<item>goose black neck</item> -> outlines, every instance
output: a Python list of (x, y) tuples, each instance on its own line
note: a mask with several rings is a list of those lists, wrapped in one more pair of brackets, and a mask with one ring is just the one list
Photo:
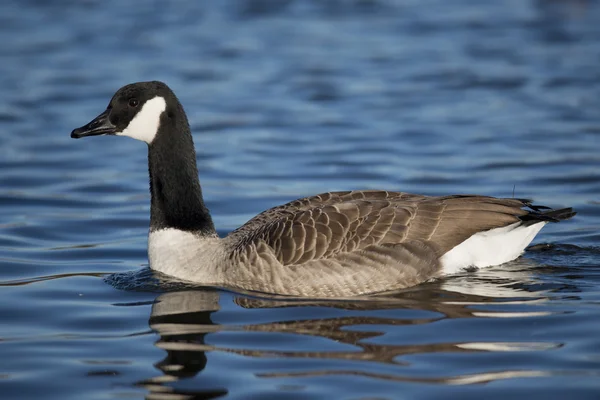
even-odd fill
[(215, 229), (208, 209), (204, 203), (198, 176), (194, 146), (188, 122), (181, 105), (177, 104), (174, 110), (167, 109), (161, 116), (159, 130), (149, 147), (148, 154), (151, 200), (151, 211), (150, 230), (157, 230), (167, 228), (172, 228), (204, 235), (215, 235)]

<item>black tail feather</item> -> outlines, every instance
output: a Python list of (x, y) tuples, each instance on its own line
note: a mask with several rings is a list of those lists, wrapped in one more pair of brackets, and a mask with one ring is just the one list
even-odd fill
[(525, 215), (518, 217), (525, 223), (523, 224), (529, 225), (540, 222), (557, 222), (569, 219), (576, 215), (576, 212), (571, 208), (567, 208), (559, 209), (555, 210), (545, 206), (535, 205), (529, 203), (525, 206), (533, 211)]

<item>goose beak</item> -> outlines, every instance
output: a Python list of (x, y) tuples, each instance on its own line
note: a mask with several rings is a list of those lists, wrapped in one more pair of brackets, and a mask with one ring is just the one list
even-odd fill
[(79, 128), (75, 129), (71, 133), (71, 138), (80, 138), (88, 136), (104, 135), (109, 134), (116, 134), (116, 127), (110, 122), (109, 117), (109, 109), (104, 111), (104, 112), (87, 124)]

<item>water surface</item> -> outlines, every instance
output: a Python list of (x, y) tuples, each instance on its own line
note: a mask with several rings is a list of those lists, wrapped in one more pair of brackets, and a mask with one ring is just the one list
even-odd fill
[[(600, 169), (600, 23), (600, 4), (594, 1), (508, 0), (484, 3), (410, 0), (157, 2), (11, 0), (0, 3), (0, 324), (0, 390), (6, 398), (98, 399), (115, 398), (184, 399), (188, 398), (385, 399), (410, 398), (597, 398), (600, 391)], [(262, 298), (215, 289), (186, 286), (149, 272), (146, 255), (149, 200), (145, 144), (115, 136), (72, 141), (68, 133), (102, 112), (115, 90), (129, 82), (154, 79), (166, 81), (180, 97), (193, 128), (203, 192), (222, 236), (262, 210), (299, 197), (332, 190), (381, 188), (431, 194), (468, 193), (531, 198), (554, 207), (574, 206), (579, 213), (575, 220), (545, 227), (525, 256), (507, 265), (450, 277), (374, 300), (320, 302)]]

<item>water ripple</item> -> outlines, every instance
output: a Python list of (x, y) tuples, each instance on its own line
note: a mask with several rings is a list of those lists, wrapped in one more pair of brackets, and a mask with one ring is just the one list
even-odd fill
[[(1, 381), (4, 395), (13, 398), (219, 398), (398, 398), (517, 398), (526, 396), (596, 398), (599, 387), (600, 215), (598, 50), (600, 6), (590, 1), (503, 0), (498, 2), (359, 0), (339, 1), (249, 0), (245, 1), (140, 3), (24, 0), (0, 2), (0, 80), (3, 90), (0, 110), (0, 320)], [(142, 143), (111, 137), (72, 141), (68, 133), (99, 113), (117, 88), (132, 81), (163, 79), (176, 91), (187, 111), (198, 152), (198, 165), (205, 195), (221, 236), (264, 209), (307, 195), (332, 190), (382, 188), (432, 194), (471, 193), (532, 198), (541, 204), (575, 207), (579, 215), (569, 223), (548, 225), (522, 259), (500, 267), (467, 272), (401, 291), (352, 300), (314, 301), (204, 288), (149, 271), (146, 252), (149, 205), (146, 148)]]

